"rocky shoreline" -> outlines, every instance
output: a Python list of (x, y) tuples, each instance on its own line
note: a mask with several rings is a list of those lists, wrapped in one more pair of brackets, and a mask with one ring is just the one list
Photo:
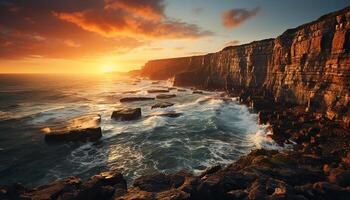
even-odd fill
[[(18, 183), (0, 188), (0, 199), (66, 199), (126, 199), (175, 199), (179, 200), (226, 199), (304, 199), (346, 200), (350, 199), (350, 100), (349, 95), (350, 83), (350, 6), (341, 10), (324, 16), (313, 22), (288, 30), (276, 39), (269, 39), (248, 44), (226, 48), (219, 52), (202, 56), (158, 60), (148, 62), (141, 71), (141, 75), (154, 79), (166, 79), (175, 77), (175, 86), (186, 86), (201, 89), (218, 89), (226, 91), (231, 96), (239, 97), (240, 102), (253, 108), (258, 114), (260, 123), (268, 124), (273, 134), (269, 136), (280, 145), (291, 143), (294, 149), (281, 151), (257, 149), (227, 166), (214, 166), (197, 176), (184, 171), (171, 174), (153, 174), (139, 177), (128, 187), (121, 173), (115, 172), (106, 172), (83, 181), (76, 177), (71, 177), (29, 190)], [(122, 101), (149, 100), (149, 99), (129, 99)]]
[(70, 177), (42, 186), (33, 189), (29, 189), (17, 183), (0, 189), (0, 199), (118, 199), (193, 199), (197, 200), (204, 199), (345, 199), (350, 199), (350, 131), (340, 124), (325, 117), (316, 114), (305, 107), (275, 104), (267, 95), (257, 95), (251, 96), (249, 92), (242, 91), (239, 95), (239, 101), (244, 104), (253, 108), (258, 114), (260, 123), (268, 124), (273, 132), (271, 138), (281, 145), (293, 143), (293, 150), (281, 150), (283, 151), (257, 149), (227, 166), (214, 166), (206, 170), (201, 175), (194, 175), (185, 171), (181, 171), (173, 174), (165, 174), (161, 173), (142, 176), (134, 180), (133, 184), (128, 186), (122, 174), (118, 172), (107, 172), (96, 175), (87, 180), (83, 181), (77, 177)]

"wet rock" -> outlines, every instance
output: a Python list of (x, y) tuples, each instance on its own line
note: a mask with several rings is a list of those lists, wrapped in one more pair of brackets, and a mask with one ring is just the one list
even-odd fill
[(80, 178), (76, 177), (68, 177), (61, 180), (55, 181), (46, 185), (40, 186), (33, 189), (18, 188), (14, 189), (7, 189), (3, 199), (17, 199), (40, 200), (54, 199), (67, 200), (94, 200), (98, 199), (101, 200), (105, 200), (109, 199), (114, 195), (114, 191), (116, 190), (122, 189), (126, 191), (126, 181), (120, 173), (116, 172), (105, 172), (94, 176), (83, 183)]
[(168, 93), (169, 91), (170, 90), (157, 89), (153, 89), (151, 90), (147, 90), (148, 93)]
[(160, 108), (164, 108), (173, 106), (175, 104), (168, 102), (162, 102), (152, 105), (151, 109)]
[(172, 112), (169, 112), (165, 113), (157, 113), (150, 116), (159, 116), (163, 117), (176, 118), (181, 116), (182, 114), (183, 113)]
[(153, 100), (156, 98), (148, 97), (124, 97), (126, 98), (122, 98), (121, 97), (120, 102), (128, 102), (143, 101), (148, 101)]
[(343, 187), (345, 187), (350, 186), (350, 172), (349, 170), (345, 170), (337, 168), (335, 169), (330, 170), (329, 177), (328, 175), (329, 182), (337, 184)]
[(196, 90), (191, 93), (193, 94), (203, 94), (203, 91), (200, 91)]
[(188, 90), (184, 89), (177, 89), (178, 92), (186, 92)]
[(154, 81), (150, 84), (155, 84), (153, 85), (158, 84), (161, 82), (159, 81)]
[(122, 93), (124, 94), (134, 94), (140, 92), (140, 90), (133, 90), (131, 91), (126, 91)]
[(160, 94), (155, 97), (158, 99), (167, 99), (176, 97), (176, 95), (174, 94)]
[(220, 170), (221, 169), (222, 169), (221, 165), (215, 165), (217, 166), (213, 166), (208, 168), (198, 176), (201, 178), (207, 175), (212, 174)]
[(44, 132), (45, 137), (45, 141), (49, 143), (54, 143), (68, 141), (95, 141), (102, 137), (102, 131), (99, 126), (101, 119), (101, 115), (86, 115), (78, 117), (68, 120), (67, 125), (63, 127), (48, 127), (41, 130)]
[(118, 110), (113, 112), (111, 116), (112, 119), (126, 121), (139, 119), (141, 116), (141, 108), (126, 108)]

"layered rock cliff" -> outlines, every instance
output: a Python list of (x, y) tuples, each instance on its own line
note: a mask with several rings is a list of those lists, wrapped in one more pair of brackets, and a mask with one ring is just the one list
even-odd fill
[(201, 56), (166, 59), (149, 61), (142, 70), (142, 75), (154, 79), (166, 79), (174, 77), (174, 84), (178, 86), (193, 86), (205, 89), (222, 89), (239, 95), (243, 91), (250, 91), (251, 93), (268, 95), (277, 102), (305, 106), (317, 113), (321, 113), (331, 119), (340, 120), (345, 126), (349, 126), (350, 120), (349, 108), (350, 104), (350, 6), (339, 11), (323, 16), (317, 20), (286, 31), (277, 38), (258, 41), (243, 45), (226, 47), (221, 51)]

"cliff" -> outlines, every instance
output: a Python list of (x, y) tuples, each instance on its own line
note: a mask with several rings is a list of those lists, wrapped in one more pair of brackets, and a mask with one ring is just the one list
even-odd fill
[(277, 38), (258, 41), (243, 45), (226, 47), (221, 51), (201, 56), (176, 58), (148, 61), (142, 70), (141, 74), (152, 79), (163, 79), (174, 78), (174, 84), (178, 86), (192, 86), (204, 89), (215, 89), (224, 90), (239, 95), (243, 92), (249, 91), (257, 95), (269, 95), (275, 102), (296, 105), (306, 106), (308, 110), (324, 115), (331, 119), (338, 120), (348, 127), (350, 122), (349, 105), (350, 97), (349, 93), (350, 75), (350, 6), (341, 10), (321, 17), (317, 20), (286, 31)]

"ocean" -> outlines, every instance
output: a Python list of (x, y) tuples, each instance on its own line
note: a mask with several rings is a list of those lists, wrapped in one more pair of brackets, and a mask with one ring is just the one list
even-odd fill
[[(198, 173), (210, 166), (221, 164), (228, 164), (254, 149), (262, 147), (274, 148), (275, 144), (265, 137), (267, 131), (266, 126), (257, 124), (257, 115), (247, 107), (239, 104), (235, 98), (225, 99), (220, 97), (221, 93), (205, 91), (201, 94), (193, 94), (191, 90), (187, 88), (185, 92), (174, 89), (168, 93), (176, 94), (175, 98), (163, 100), (157, 100), (127, 103), (119, 103), (121, 97), (138, 96), (153, 97), (157, 94), (148, 94), (146, 90), (172, 87), (171, 81), (163, 81), (155, 82), (151, 80), (133, 78), (110, 75), (42, 75), (0, 75), (0, 186), (18, 182), (31, 187), (47, 183), (67, 176), (75, 175), (85, 179), (102, 171), (113, 170), (118, 170), (122, 172), (129, 182), (142, 175), (158, 172), (173, 172), (185, 169), (193, 173)], [(103, 136), (98, 142), (69, 142), (58, 144), (46, 144), (44, 138), (42, 128), (57, 126), (62, 126), (70, 119), (87, 114), (98, 114), (102, 116), (101, 125)], [(110, 118), (113, 110), (125, 107), (142, 107), (142, 118), (134, 121), (115, 121)], [(153, 114), (173, 111), (183, 114), (179, 118), (170, 118), (163, 116), (155, 116)], [(152, 104), (164, 101), (175, 103), (172, 107), (151, 109)]]

